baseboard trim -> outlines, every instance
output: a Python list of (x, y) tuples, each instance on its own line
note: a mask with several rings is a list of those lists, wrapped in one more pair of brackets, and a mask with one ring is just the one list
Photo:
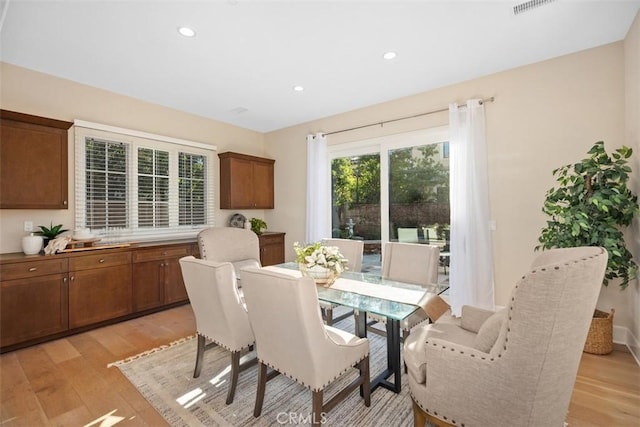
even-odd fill
[(640, 365), (640, 340), (636, 337), (633, 334), (628, 328), (614, 325), (613, 328), (613, 342), (617, 344), (621, 344), (625, 345), (633, 356), (639, 367)]

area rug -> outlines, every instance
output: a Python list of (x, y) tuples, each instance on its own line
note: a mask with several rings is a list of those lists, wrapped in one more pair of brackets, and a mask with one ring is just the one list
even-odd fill
[[(253, 416), (257, 379), (257, 370), (254, 366), (240, 374), (234, 401), (229, 405), (225, 404), (228, 387), (230, 354), (219, 346), (205, 352), (200, 378), (193, 379), (197, 340), (189, 337), (175, 343), (114, 363), (128, 379), (171, 426), (251, 426), (310, 425), (311, 391), (281, 374), (267, 383), (262, 415), (257, 419)], [(399, 395), (379, 387), (371, 396), (371, 405), (368, 409), (357, 391), (329, 412), (323, 420), (325, 426), (412, 426), (413, 419), (407, 381), (403, 372), (402, 391)], [(373, 375), (383, 370), (386, 365), (386, 338), (370, 333), (370, 368)], [(325, 401), (357, 376), (355, 368), (325, 390)], [(335, 324), (343, 329), (353, 331), (353, 316)], [(250, 353), (248, 357), (256, 356)]]

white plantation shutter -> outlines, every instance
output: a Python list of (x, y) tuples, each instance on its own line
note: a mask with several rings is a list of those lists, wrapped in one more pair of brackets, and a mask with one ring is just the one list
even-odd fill
[(203, 228), (214, 225), (213, 160), (215, 146), (102, 125), (76, 121), (76, 167), (75, 228), (88, 228), (111, 243), (116, 241), (149, 240), (165, 237), (193, 237)]
[(179, 179), (179, 225), (195, 225), (205, 223), (207, 207), (205, 171), (206, 173), (207, 160), (205, 156), (201, 155), (180, 152), (178, 165), (179, 171), (178, 175)]
[(169, 203), (170, 199), (169, 194), (170, 182), (169, 167), (169, 152), (167, 151), (148, 148), (138, 148), (137, 165), (137, 183), (138, 195), (137, 200), (138, 213), (137, 215), (139, 228), (156, 228), (169, 227), (170, 223), (169, 218)]
[(86, 186), (84, 194), (86, 203), (85, 210), (85, 221), (86, 227), (94, 229), (119, 228), (124, 228), (128, 227), (127, 213), (128, 193), (127, 161), (129, 148), (128, 144), (101, 139), (87, 138), (85, 142), (86, 157), (85, 162), (85, 178)]

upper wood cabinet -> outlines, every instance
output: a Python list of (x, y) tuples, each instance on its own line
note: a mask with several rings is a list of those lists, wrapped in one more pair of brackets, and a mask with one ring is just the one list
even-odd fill
[(73, 123), (8, 111), (0, 109), (0, 209), (68, 209), (68, 168), (67, 149), (68, 141), (67, 132)]
[(231, 152), (219, 153), (220, 163), (220, 209), (274, 209), (274, 160)]

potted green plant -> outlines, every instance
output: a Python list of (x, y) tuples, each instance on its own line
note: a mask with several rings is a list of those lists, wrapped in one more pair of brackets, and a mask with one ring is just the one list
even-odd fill
[(257, 218), (251, 218), (250, 221), (251, 226), (251, 230), (258, 235), (262, 234), (263, 231), (267, 229), (267, 225), (265, 221), (261, 219)]
[[(550, 217), (539, 238), (539, 244), (535, 249), (544, 249), (583, 246), (602, 246), (608, 251), (608, 263), (603, 283), (606, 287), (611, 279), (619, 279), (620, 289), (625, 289), (631, 280), (637, 278), (638, 266), (626, 246), (622, 229), (630, 225), (634, 217), (640, 210), (637, 196), (627, 187), (631, 169), (628, 165), (628, 160), (632, 154), (632, 149), (625, 146), (616, 150), (610, 155), (606, 152), (603, 141), (598, 141), (589, 151), (587, 157), (577, 163), (566, 165), (554, 170), (553, 174), (560, 186), (549, 189), (546, 193), (543, 212)], [(608, 329), (612, 328), (613, 309), (610, 316), (597, 310), (591, 326), (594, 331), (594, 322), (606, 317), (608, 321)], [(603, 355), (611, 351), (613, 343), (607, 343), (602, 351), (587, 351), (594, 334), (590, 332), (585, 351)], [(610, 331), (604, 335), (611, 335)]]
[(638, 267), (625, 244), (622, 228), (630, 225), (635, 214), (640, 212), (637, 196), (627, 187), (631, 169), (628, 165), (628, 160), (632, 154), (632, 149), (625, 146), (618, 149), (610, 156), (606, 153), (603, 141), (599, 141), (588, 151), (589, 156), (577, 163), (563, 166), (552, 172), (560, 186), (547, 191), (542, 211), (551, 217), (542, 231), (536, 250), (558, 247), (593, 246), (602, 246), (609, 252), (609, 260), (603, 284), (607, 286), (610, 279), (620, 278), (620, 288), (626, 288), (630, 281), (637, 277)]
[(43, 236), (43, 244), (45, 248), (49, 241), (55, 239), (59, 235), (69, 230), (67, 229), (62, 229), (63, 225), (59, 224), (54, 227), (51, 221), (49, 228), (45, 226), (41, 225), (37, 227), (41, 229), (34, 234)]

